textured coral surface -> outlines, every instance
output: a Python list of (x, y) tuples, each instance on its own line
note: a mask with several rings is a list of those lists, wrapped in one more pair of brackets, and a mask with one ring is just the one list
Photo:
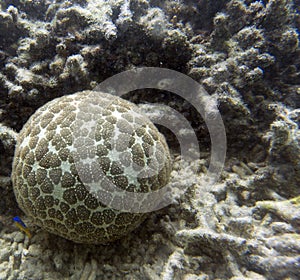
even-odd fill
[[(197, 1), (119, 0), (97, 1), (90, 0), (28, 1), (2, 0), (1, 5), (0, 24), (0, 190), (2, 198), (0, 202), (0, 279), (234, 279), (299, 279), (300, 247), (299, 229), (300, 225), (300, 154), (299, 141), (300, 99), (299, 0), (268, 0), (264, 1), (246, 0), (205, 0)], [(189, 120), (199, 139), (202, 158), (189, 165), (180, 157), (177, 143), (170, 132), (160, 128), (169, 143), (174, 161), (170, 184), (172, 188), (187, 187), (188, 191), (168, 207), (152, 214), (132, 233), (108, 246), (86, 246), (75, 244), (37, 228), (18, 208), (14, 198), (10, 178), (12, 161), (17, 134), (35, 110), (56, 97), (93, 88), (109, 76), (137, 66), (150, 66), (171, 68), (186, 74), (202, 84), (217, 104), (225, 124), (227, 134), (228, 152), (222, 176), (212, 190), (204, 188), (200, 177), (207, 172), (210, 147), (209, 133), (202, 119), (193, 107), (185, 101), (169, 93), (147, 90), (126, 96), (135, 103), (160, 102), (177, 110)], [(34, 233), (30, 241), (12, 225), (11, 218), (18, 213)]]

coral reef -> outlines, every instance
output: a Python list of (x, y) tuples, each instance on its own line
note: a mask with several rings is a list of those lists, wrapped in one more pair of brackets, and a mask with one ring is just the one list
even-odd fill
[[(149, 8), (150, 4), (146, 2), (142, 5), (139, 1), (121, 1), (82, 1), (84, 6), (66, 1), (50, 4), (43, 6), (46, 11), (43, 18), (36, 22), (35, 18), (22, 16), (34, 4), (24, 0), (22, 5), (9, 6), (8, 3), (2, 4), (2, 18), (0, 28), (2, 34), (14, 34), (11, 41), (6, 40), (4, 35), (0, 43), (4, 51), (5, 61), (0, 79), (1, 94), (3, 98), (21, 101), (20, 106), (35, 104), (34, 109), (55, 97), (83, 89), (91, 89), (94, 84), (116, 73), (134, 66), (155, 66), (160, 65), (165, 67), (181, 69), (185, 67), (191, 56), (192, 52), (187, 41), (187, 36), (178, 29), (173, 30), (164, 13), (159, 8)], [(24, 119), (17, 124), (9, 124), (19, 130), (23, 122), (33, 112), (23, 113)], [(11, 112), (16, 110), (5, 104), (6, 110)], [(134, 6), (137, 11), (131, 10)], [(166, 56), (160, 56), (163, 52)]]
[[(0, 6), (0, 71), (0, 192), (3, 197), (0, 218), (0, 279), (214, 279), (297, 279), (300, 271), (299, 222), (300, 218), (299, 201), (300, 163), (299, 154), (300, 62), (299, 35), (300, 25), (299, 0), (270, 0), (266, 1), (244, 0), (163, 1), (153, 0), (110, 0), (106, 1), (86, 0), (30, 1), (2, 0)], [(12, 189), (9, 177), (16, 135), (36, 109), (54, 98), (83, 90), (92, 89), (107, 77), (137, 66), (165, 67), (180, 71), (199, 81), (218, 104), (226, 127), (228, 146), (227, 160), (220, 181), (210, 191), (203, 187), (201, 175), (207, 172), (210, 143), (208, 130), (194, 108), (184, 101), (165, 92), (145, 91), (128, 96), (133, 102), (160, 102), (175, 108), (189, 120), (199, 139), (202, 158), (189, 166), (178, 154), (178, 149), (170, 150), (175, 159), (170, 184), (175, 190), (179, 185), (188, 188), (187, 193), (167, 208), (152, 214), (131, 234), (107, 246), (85, 246), (73, 243), (35, 227), (30, 220), (22, 216), (34, 234), (30, 241), (12, 227), (11, 217), (16, 214), (21, 214), (12, 198)], [(172, 148), (178, 144), (170, 134), (162, 129)]]

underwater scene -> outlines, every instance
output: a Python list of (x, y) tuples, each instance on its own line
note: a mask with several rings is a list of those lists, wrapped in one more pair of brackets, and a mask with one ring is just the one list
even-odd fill
[(300, 276), (300, 52), (299, 44), (300, 0), (47, 0), (0, 0), (0, 280), (96, 280), (100, 279), (151, 280), (180, 280), (245, 279), (298, 280)]

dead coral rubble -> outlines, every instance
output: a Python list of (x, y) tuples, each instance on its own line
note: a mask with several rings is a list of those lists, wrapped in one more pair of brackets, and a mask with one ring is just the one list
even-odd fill
[[(2, 131), (0, 135), (1, 167), (1, 193), (6, 195), (9, 189), (8, 179), (14, 143), (9, 131), (19, 130), (36, 108), (55, 97), (91, 88), (108, 77), (136, 66), (151, 66), (172, 68), (187, 74), (201, 83), (218, 104), (225, 124), (228, 140), (227, 162), (219, 182), (210, 189), (204, 189), (201, 177), (207, 171), (208, 161), (204, 158), (185, 168), (180, 168), (180, 156), (175, 156), (171, 185), (175, 190), (179, 183), (188, 188), (188, 192), (169, 207), (150, 217), (131, 235), (109, 246), (82, 247), (37, 230), (30, 242), (7, 223), (4, 216), (0, 216), (1, 239), (0, 244), (0, 279), (159, 279), (297, 279), (300, 270), (299, 219), (299, 184), (300, 180), (299, 153), (300, 62), (299, 35), (300, 26), (299, 0), (270, 0), (266, 1), (244, 0), (165, 1), (147, 0), (110, 0), (106, 1), (86, 0), (30, 1), (2, 0), (0, 6), (0, 120)], [(204, 143), (210, 141), (205, 125), (186, 102), (175, 99), (162, 100), (173, 105), (189, 119)], [(156, 101), (159, 95), (144, 94)], [(203, 143), (201, 151), (210, 148)], [(10, 207), (6, 199), (3, 207)]]

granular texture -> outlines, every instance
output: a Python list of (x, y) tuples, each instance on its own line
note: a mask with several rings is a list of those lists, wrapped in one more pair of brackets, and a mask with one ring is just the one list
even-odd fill
[[(88, 243), (95, 244), (111, 242), (126, 234), (135, 228), (143, 221), (145, 214), (141, 213), (132, 213), (127, 211), (106, 206), (102, 201), (113, 201), (116, 197), (115, 193), (103, 191), (111, 184), (124, 191), (145, 193), (159, 189), (167, 184), (171, 169), (171, 163), (169, 150), (164, 138), (148, 118), (139, 112), (135, 105), (118, 97), (100, 92), (84, 91), (55, 99), (41, 107), (33, 114), (20, 132), (14, 158), (12, 176), (15, 195), (20, 208), (39, 226), (48, 231), (79, 243)], [(133, 201), (132, 203), (143, 203), (143, 201)]]

